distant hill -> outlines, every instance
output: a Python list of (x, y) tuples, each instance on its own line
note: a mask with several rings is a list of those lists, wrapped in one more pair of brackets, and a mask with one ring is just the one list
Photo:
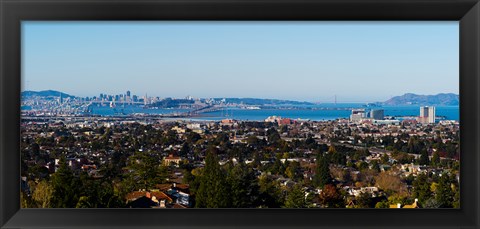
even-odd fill
[(74, 98), (76, 97), (62, 92), (51, 90), (46, 90), (44, 91), (25, 91), (21, 92), (21, 96), (26, 97), (38, 96), (41, 97), (60, 97), (60, 95), (64, 98), (71, 97), (69, 98)]
[(383, 103), (385, 105), (428, 105), (433, 106), (438, 105), (459, 105), (459, 95), (451, 93), (442, 93), (435, 95), (419, 95), (411, 93), (407, 93), (401, 96), (396, 96), (388, 100)]
[[(228, 103), (235, 103), (239, 104), (242, 103), (246, 105), (313, 105), (315, 104), (309, 102), (293, 101), (289, 100), (269, 99), (249, 98), (227, 98), (224, 100)], [(216, 100), (220, 100), (222, 98), (216, 98)]]

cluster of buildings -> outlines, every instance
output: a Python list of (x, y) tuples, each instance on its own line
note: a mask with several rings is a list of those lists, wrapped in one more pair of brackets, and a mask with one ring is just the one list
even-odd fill
[[(377, 124), (384, 124), (399, 123), (400, 121), (392, 118), (386, 119), (383, 109), (373, 109), (369, 111), (365, 109), (352, 109), (350, 117), (350, 121), (355, 122), (370, 121)], [(435, 106), (421, 106), (420, 109), (420, 115), (414, 119), (419, 123), (428, 124), (435, 123), (436, 119), (435, 112)], [(408, 119), (410, 118), (405, 118)]]
[(279, 125), (286, 125), (293, 124), (299, 121), (306, 121), (308, 120), (298, 119), (284, 118), (283, 118), (280, 116), (269, 116), (263, 121), (271, 123), (277, 123)]
[[(56, 151), (67, 154), (67, 163), (74, 170), (85, 171), (94, 178), (102, 178), (99, 169), (114, 155), (114, 150), (96, 149), (89, 144), (103, 142), (104, 133), (99, 133), (99, 129), (109, 129), (113, 132), (108, 136), (106, 144), (123, 143), (117, 147), (123, 151), (156, 151), (162, 155), (162, 163), (171, 169), (171, 176), (175, 181), (168, 184), (160, 184), (154, 189), (133, 191), (125, 197), (129, 207), (178, 208), (191, 207), (188, 185), (184, 184), (182, 171), (178, 168), (180, 164), (189, 163), (195, 168), (205, 166), (203, 154), (205, 147), (201, 142), (211, 141), (220, 134), (226, 133), (231, 144), (246, 148), (254, 135), (261, 142), (269, 142), (267, 134), (271, 128), (275, 128), (286, 145), (292, 146), (311, 139), (317, 144), (337, 145), (350, 148), (353, 153), (367, 147), (371, 155), (359, 160), (347, 159), (356, 165), (343, 167), (344, 173), (348, 173), (352, 181), (362, 181), (360, 169), (356, 168), (364, 162), (371, 166), (377, 161), (381, 161), (386, 154), (390, 160), (379, 165), (379, 172), (393, 170), (398, 171), (399, 176), (416, 175), (420, 173), (435, 171), (427, 165), (416, 165), (409, 163), (398, 164), (387, 144), (407, 145), (410, 137), (417, 137), (421, 141), (427, 141), (440, 136), (442, 143), (458, 141), (459, 124), (455, 121), (441, 121), (436, 125), (416, 125), (419, 124), (436, 124), (435, 107), (420, 107), (420, 113), (418, 117), (397, 120), (386, 116), (383, 109), (353, 109), (349, 118), (325, 121), (313, 121), (298, 119), (283, 118), (279, 116), (271, 116), (260, 122), (245, 122), (232, 119), (199, 122), (189, 121), (167, 121), (150, 117), (66, 117), (62, 118), (54, 117), (22, 123), (22, 141), (37, 139), (51, 140), (53, 146), (40, 145), (39, 150), (47, 155), (42, 158), (27, 158), (25, 162), (28, 166), (44, 166), (52, 174), (58, 166), (58, 159), (52, 161), (50, 155)], [(135, 125), (150, 125), (153, 130), (164, 133), (170, 131), (176, 134), (176, 142), (169, 145), (144, 143), (138, 146), (123, 137), (132, 135)], [(270, 150), (287, 155), (279, 161), (285, 165), (298, 163), (303, 177), (311, 180), (314, 174), (315, 159), (313, 149), (290, 147), (291, 151), (281, 153), (278, 148)], [(357, 187), (349, 181), (341, 182), (339, 178), (337, 185), (355, 198), (363, 193), (368, 193), (375, 197), (382, 194), (378, 187), (367, 185)], [(143, 103), (154, 101), (145, 96), (142, 100), (128, 91), (123, 95), (102, 95), (89, 99), (96, 101)], [(261, 166), (256, 172), (261, 175), (276, 162), (275, 154), (260, 159)], [(200, 134), (202, 141), (193, 145), (181, 154), (183, 144), (191, 133)], [(268, 174), (285, 187), (291, 187), (297, 182), (285, 176)], [(229, 158), (226, 154), (221, 156), (220, 163), (225, 164), (230, 161), (236, 162), (237, 158)], [(134, 138), (136, 139), (153, 139), (146, 130)], [(254, 157), (250, 155), (244, 158), (246, 165), (255, 162)], [(58, 146), (69, 139), (75, 142), (69, 146)], [(53, 105), (65, 104), (65, 101), (52, 101)], [(30, 145), (23, 145), (25, 151), (31, 151)], [(408, 156), (417, 159), (420, 154), (408, 154)], [(416, 200), (414, 204), (400, 207), (417, 207)], [(392, 137), (392, 143), (385, 142)], [(62, 133), (65, 129), (69, 133)]]
[(125, 198), (127, 203), (127, 207), (132, 208), (185, 208), (190, 207), (190, 203), (189, 184), (178, 184), (174, 182), (173, 183), (161, 184), (156, 185), (155, 189), (145, 190), (146, 189), (131, 192), (127, 194)]

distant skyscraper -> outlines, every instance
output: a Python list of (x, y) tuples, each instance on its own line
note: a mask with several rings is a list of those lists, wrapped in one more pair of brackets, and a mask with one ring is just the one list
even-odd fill
[(419, 122), (422, 123), (435, 123), (435, 107), (431, 106), (433, 107), (423, 106), (425, 107), (420, 107), (420, 115), (418, 119)]
[(365, 109), (353, 109), (350, 116), (350, 121), (357, 122), (355, 121), (359, 121), (366, 117)]
[(382, 109), (375, 109), (370, 111), (370, 118), (372, 118), (376, 120), (383, 120), (384, 118), (384, 110)]
[(126, 91), (128, 92), (126, 93), (129, 98), (131, 96), (131, 92), (130, 91)]

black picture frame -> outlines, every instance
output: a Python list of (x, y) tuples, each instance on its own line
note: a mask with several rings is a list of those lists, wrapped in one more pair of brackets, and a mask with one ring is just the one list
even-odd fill
[[(0, 0), (1, 35), (0, 91), (0, 228), (140, 228), (147, 227), (170, 228), (350, 228), (446, 228), (467, 229), (480, 228), (479, 174), (480, 170), (480, 121), (480, 5), (477, 0), (290, 0), (123, 0), (116, 1), (101, 0)], [(20, 177), (19, 148), (21, 49), (21, 20), (396, 20), (457, 20), (460, 24), (460, 101), (461, 145), (461, 209), (260, 209), (183, 209), (179, 210), (143, 209), (20, 209)]]

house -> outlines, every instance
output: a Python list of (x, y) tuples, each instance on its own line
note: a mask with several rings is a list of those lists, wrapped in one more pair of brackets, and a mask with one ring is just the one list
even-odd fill
[(168, 155), (170, 156), (164, 158), (163, 164), (166, 166), (170, 166), (172, 164), (176, 165), (177, 166), (178, 166), (181, 160), (181, 158), (176, 156), (173, 156), (173, 154)]
[(184, 184), (170, 183), (168, 184), (158, 184), (155, 186), (159, 191), (169, 195), (167, 196), (171, 198), (167, 201), (169, 202), (179, 204), (180, 204), (187, 207), (191, 204), (190, 203), (189, 184)]
[(280, 125), (288, 125), (292, 123), (292, 120), (289, 118), (281, 118), (277, 120), (277, 123)]
[(170, 130), (172, 130), (179, 134), (183, 134), (187, 131), (185, 129), (177, 126), (174, 127)]
[(126, 197), (127, 203), (127, 207), (134, 208), (165, 208), (168, 204), (173, 202), (172, 198), (168, 196), (168, 195), (161, 191), (152, 191), (138, 190), (140, 191), (135, 191), (127, 194)]
[(416, 203), (418, 203), (418, 199), (415, 199), (414, 203), (410, 205), (406, 205), (402, 207), (404, 208), (419, 208), (418, 204)]
[(402, 205), (400, 203), (396, 204), (390, 205), (390, 208), (415, 208), (419, 208), (418, 203), (418, 199), (415, 199), (414, 203), (410, 205), (405, 205), (402, 207)]

